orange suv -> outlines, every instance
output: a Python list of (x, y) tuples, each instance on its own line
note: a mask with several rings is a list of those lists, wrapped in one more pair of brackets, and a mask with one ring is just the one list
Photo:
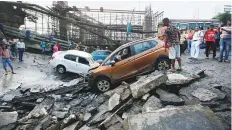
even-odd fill
[(89, 70), (89, 74), (88, 79), (89, 84), (92, 88), (102, 92), (104, 92), (110, 89), (112, 85), (116, 83), (136, 76), (142, 74), (156, 70), (166, 70), (170, 68), (170, 62), (168, 56), (168, 49), (164, 49), (164, 42), (160, 40), (157, 38), (149, 38), (145, 39), (131, 42), (123, 45), (118, 48), (113, 52), (102, 62), (100, 66), (93, 67), (93, 68)]

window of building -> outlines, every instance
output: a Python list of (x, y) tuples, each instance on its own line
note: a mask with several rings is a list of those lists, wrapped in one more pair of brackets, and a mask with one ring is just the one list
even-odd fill
[(193, 22), (189, 23), (189, 28), (194, 29), (196, 26), (196, 22)]
[(187, 23), (180, 23), (180, 29), (187, 29)]
[(206, 29), (213, 23), (209, 22), (206, 22), (205, 25), (205, 29)]

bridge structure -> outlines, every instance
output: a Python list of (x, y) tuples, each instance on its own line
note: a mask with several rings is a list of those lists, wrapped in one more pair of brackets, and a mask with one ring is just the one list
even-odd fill
[[(52, 35), (55, 37), (53, 41), (58, 41), (64, 46), (69, 45), (71, 40), (77, 43), (87, 46), (118, 46), (126, 42), (148, 37), (154, 36), (157, 31), (158, 24), (162, 19), (164, 12), (153, 12), (151, 6), (146, 7), (145, 11), (127, 10), (122, 10), (104, 9), (102, 6), (98, 9), (91, 9), (87, 6), (84, 8), (78, 8), (75, 6), (70, 7), (67, 2), (61, 1), (53, 2), (53, 7), (43, 7), (35, 4), (16, 2), (1, 1), (0, 5), (8, 7), (10, 9), (12, 16), (17, 17), (12, 21), (10, 17), (6, 18), (7, 9), (0, 9), (0, 16), (5, 16), (4, 19), (0, 19), (0, 23), (3, 23), (5, 27), (7, 35), (12, 35), (16, 37), (23, 37), (23, 33), (27, 30), (31, 30), (32, 37), (32, 41), (37, 42), (44, 38), (48, 38)], [(132, 24), (132, 28), (128, 34), (127, 29), (128, 24)]]

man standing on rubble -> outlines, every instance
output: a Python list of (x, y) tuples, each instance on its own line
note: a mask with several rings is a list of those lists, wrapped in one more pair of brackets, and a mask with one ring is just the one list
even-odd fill
[(19, 54), (19, 61), (22, 62), (23, 60), (23, 54), (25, 50), (25, 42), (24, 44), (23, 39), (19, 39), (21, 40), (17, 43), (17, 46)]
[(168, 29), (166, 29), (164, 34), (165, 38), (165, 45), (166, 43), (165, 47), (169, 48), (169, 58), (171, 61), (171, 70), (169, 71), (174, 72), (175, 72), (175, 59), (177, 59), (179, 67), (177, 70), (177, 71), (181, 71), (182, 70), (181, 65), (180, 48), (180, 33), (179, 29), (178, 29), (174, 26), (170, 25), (170, 22), (168, 18), (165, 18), (161, 21), (163, 21), (163, 25), (168, 27), (166, 28)]

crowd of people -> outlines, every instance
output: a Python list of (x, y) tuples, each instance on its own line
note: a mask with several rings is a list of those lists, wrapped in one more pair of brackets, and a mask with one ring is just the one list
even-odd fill
[[(194, 31), (192, 30), (187, 31), (189, 32), (182, 32), (176, 27), (171, 25), (169, 19), (164, 17), (163, 22), (163, 26), (161, 29), (161, 35), (162, 33), (161, 40), (165, 40), (165, 47), (170, 49), (169, 50), (169, 58), (171, 62), (171, 71), (174, 72), (175, 70), (175, 60), (177, 59), (179, 66), (180, 67), (176, 70), (178, 71), (182, 71), (181, 64), (181, 42), (187, 46), (187, 50), (185, 51), (190, 54), (190, 58), (188, 59), (196, 60), (198, 59), (200, 51), (200, 46), (205, 44), (205, 54), (207, 59), (209, 58), (210, 50), (213, 50), (213, 54), (212, 58), (216, 60), (216, 51), (218, 46), (219, 48), (219, 62), (222, 62), (224, 59), (224, 62), (230, 62), (229, 59), (230, 50), (231, 46), (231, 31), (232, 29), (231, 24), (231, 20), (227, 20), (227, 25), (218, 27), (214, 27), (214, 25), (210, 25), (205, 32), (202, 27), (196, 27)], [(223, 54), (225, 50), (225, 57)]]
[[(45, 40), (47, 39), (42, 40), (40, 42), (41, 52), (44, 56), (47, 51), (50, 52), (52, 53), (50, 54), (55, 54), (53, 53), (57, 52), (61, 50), (61, 44), (57, 42), (58, 43), (49, 43)], [(48, 46), (50, 46), (50, 49), (47, 49)]]
[[(174, 72), (175, 70), (175, 62), (177, 58), (179, 66), (177, 71), (182, 71), (181, 60), (181, 43), (184, 43), (187, 47), (186, 52), (190, 54), (190, 58), (188, 59), (197, 60), (200, 52), (200, 46), (205, 44), (205, 52), (206, 58), (209, 58), (210, 50), (213, 50), (213, 54), (212, 58), (216, 60), (216, 51), (219, 46), (219, 62), (230, 62), (229, 58), (231, 46), (231, 21), (229, 20), (227, 21), (227, 25), (219, 27), (215, 27), (211, 24), (205, 32), (202, 27), (197, 27), (193, 30), (182, 32), (176, 27), (171, 25), (168, 18), (163, 18), (163, 27), (161, 28), (161, 32), (162, 36), (160, 38), (166, 42), (165, 47), (169, 49), (169, 58), (171, 62), (171, 71)], [(7, 63), (11, 69), (12, 73), (15, 74), (12, 64), (12, 60), (18, 58), (19, 62), (23, 62), (23, 56), (25, 49), (25, 44), (22, 39), (18, 40), (8, 39), (0, 39), (0, 56), (3, 67), (7, 75)], [(60, 50), (62, 46), (58, 43), (47, 43), (45, 38), (40, 43), (42, 54), (46, 55), (45, 54), (47, 46), (51, 47), (49, 50), (52, 54)], [(79, 46), (72, 41), (69, 49), (79, 50)], [(99, 45), (96, 50), (100, 50)], [(225, 50), (225, 57), (223, 54)], [(105, 50), (108, 50), (107, 46)]]

